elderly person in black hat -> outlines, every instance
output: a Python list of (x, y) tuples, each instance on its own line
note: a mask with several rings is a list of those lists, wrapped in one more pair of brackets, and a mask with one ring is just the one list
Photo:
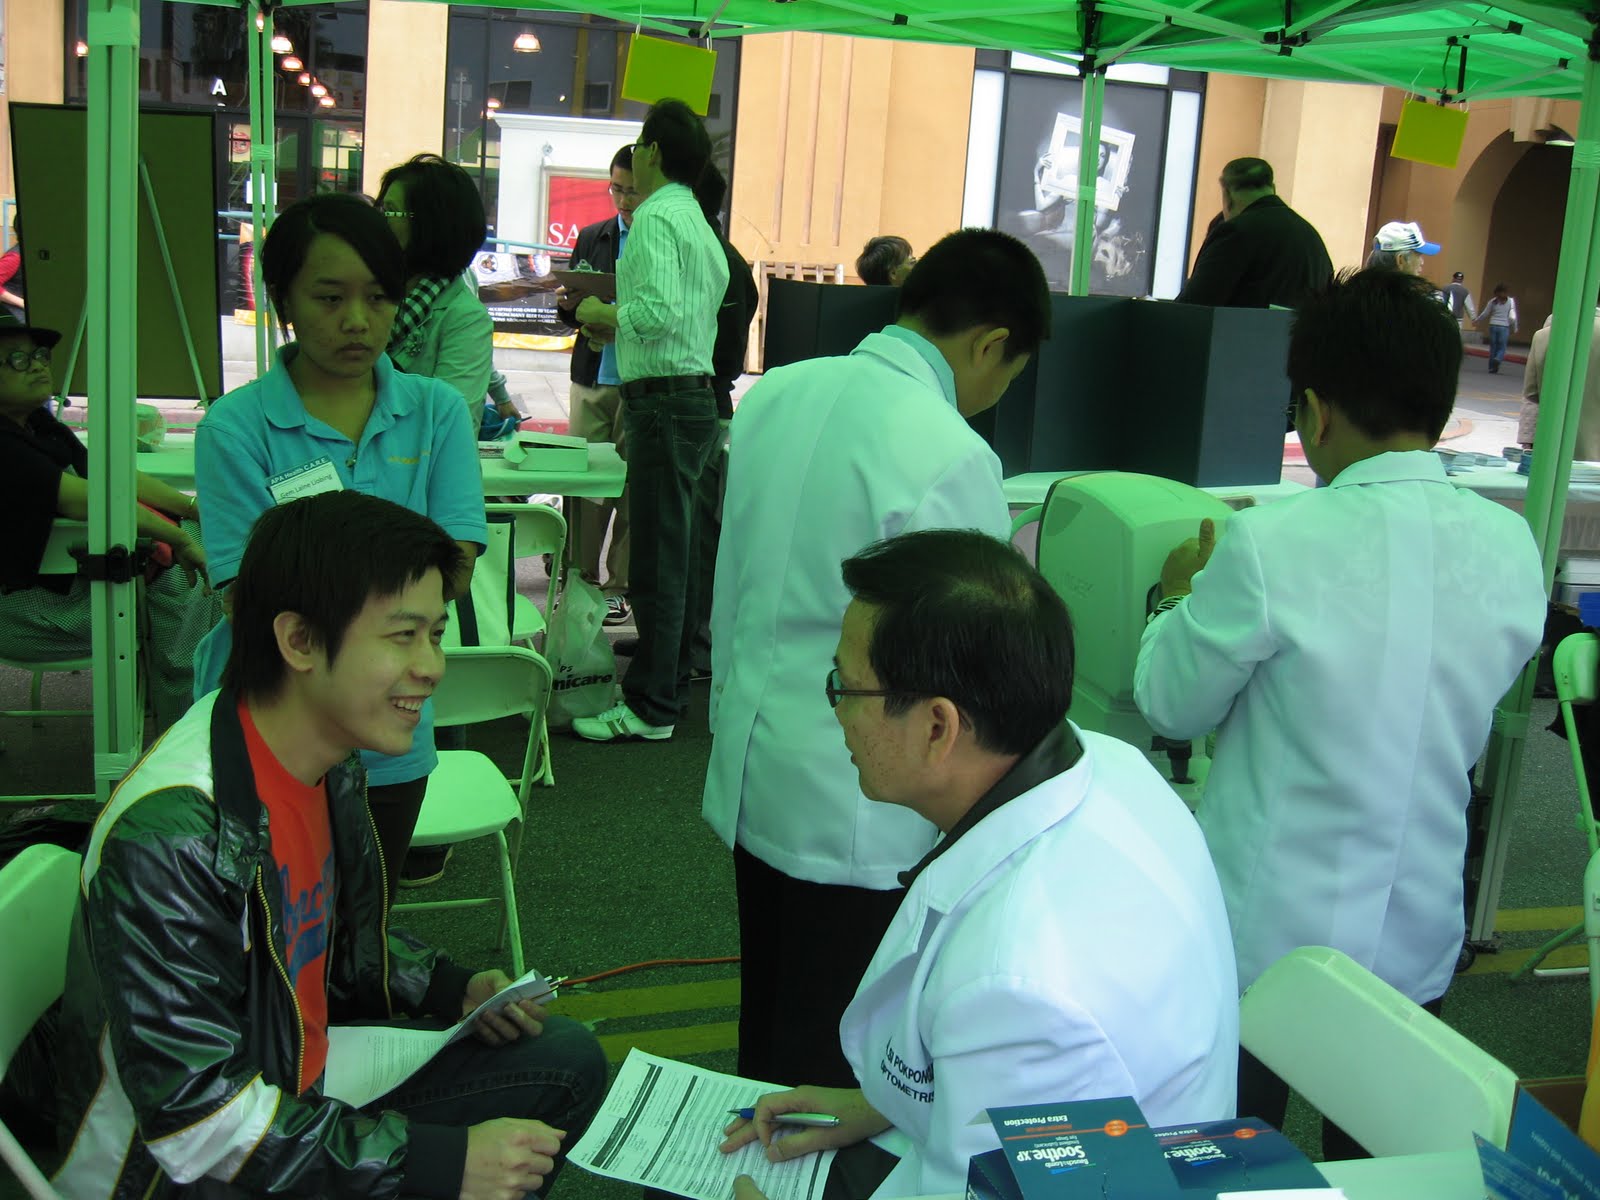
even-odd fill
[[(85, 576), (39, 575), (43, 555), (55, 519), (88, 519), (88, 453), (77, 437), (48, 410), (52, 394), (51, 352), (60, 339), (60, 332), (27, 325), (11, 312), (0, 312), (0, 507), (8, 520), (7, 553), (0, 557), (0, 659), (24, 663), (86, 658), (91, 654), (90, 584)], [(156, 734), (171, 724), (190, 704), (193, 647), (220, 615), (204, 578), (205, 556), (199, 540), (197, 501), (144, 474), (137, 474), (138, 536), (155, 541), (150, 580), (144, 592), (148, 620), (145, 656)], [(176, 563), (181, 570), (161, 569)]]

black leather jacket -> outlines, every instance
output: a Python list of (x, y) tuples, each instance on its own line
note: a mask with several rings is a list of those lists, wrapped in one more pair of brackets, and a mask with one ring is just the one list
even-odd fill
[[(367, 1114), (312, 1091), (294, 1095), (306, 1035), (286, 969), (280, 896), (264, 807), (257, 796), (234, 696), (226, 692), (201, 700), (169, 731), (121, 785), (97, 823), (87, 849), (70, 947), (59, 1057), (67, 1155), (55, 1184), (65, 1196), (128, 1197), (282, 1195), (339, 1197), (455, 1194), (459, 1189), (465, 1130), (411, 1123), (396, 1113)], [(458, 1019), (470, 973), (387, 926), (387, 881), (366, 800), (364, 772), (353, 757), (326, 776), (338, 890), (328, 915), (327, 990), (330, 1023), (407, 1014)]]

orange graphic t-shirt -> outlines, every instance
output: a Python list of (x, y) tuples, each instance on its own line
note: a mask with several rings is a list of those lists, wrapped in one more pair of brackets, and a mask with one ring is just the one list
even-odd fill
[(279, 867), (277, 899), (284, 935), (286, 968), (294, 987), (305, 1032), (305, 1052), (296, 1091), (303, 1094), (322, 1074), (327, 1056), (326, 956), (330, 907), (335, 884), (330, 817), (323, 781), (307, 786), (288, 772), (261, 737), (242, 699), (238, 710), (258, 794), (268, 813), (272, 855)]

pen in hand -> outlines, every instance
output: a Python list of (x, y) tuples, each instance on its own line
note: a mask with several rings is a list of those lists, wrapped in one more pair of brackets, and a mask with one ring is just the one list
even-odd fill
[[(840, 1125), (840, 1118), (832, 1115), (816, 1113), (791, 1112), (791, 1113), (776, 1114), (771, 1118), (775, 1123), (818, 1128), (831, 1128)], [(746, 1120), (753, 1120), (755, 1116), (755, 1109), (751, 1107), (728, 1110), (729, 1115), (737, 1116)]]

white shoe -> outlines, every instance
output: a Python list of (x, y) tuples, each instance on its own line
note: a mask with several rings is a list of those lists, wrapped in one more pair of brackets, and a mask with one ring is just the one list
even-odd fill
[(652, 725), (645, 722), (633, 712), (626, 702), (620, 702), (611, 708), (593, 717), (578, 717), (573, 720), (572, 729), (576, 735), (587, 740), (601, 742), (632, 739), (655, 740), (667, 740), (672, 737), (675, 725)]

